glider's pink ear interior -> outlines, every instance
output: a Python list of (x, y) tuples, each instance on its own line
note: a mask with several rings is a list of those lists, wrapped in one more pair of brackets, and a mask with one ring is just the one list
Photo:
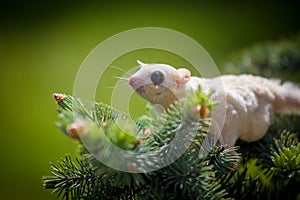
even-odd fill
[(189, 81), (191, 74), (189, 70), (184, 68), (180, 68), (178, 69), (177, 70), (177, 77), (175, 79), (177, 86), (182, 86), (184, 85)]

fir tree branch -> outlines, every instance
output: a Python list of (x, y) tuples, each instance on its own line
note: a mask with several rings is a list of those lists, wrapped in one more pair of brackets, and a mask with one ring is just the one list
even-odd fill
[(77, 163), (73, 162), (70, 157), (71, 156), (66, 156), (65, 159), (61, 159), (61, 161), (56, 165), (52, 164), (52, 172), (53, 176), (46, 176), (42, 177), (44, 189), (53, 189), (53, 193), (57, 193), (59, 197), (61, 194), (63, 198), (68, 199), (80, 199), (89, 189), (95, 185), (97, 181), (100, 177), (95, 175), (95, 167), (90, 164), (83, 161), (77, 159)]

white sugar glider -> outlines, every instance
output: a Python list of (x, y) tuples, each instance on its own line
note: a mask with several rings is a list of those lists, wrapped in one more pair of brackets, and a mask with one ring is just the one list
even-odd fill
[(288, 82), (281, 84), (279, 80), (274, 80), (252, 75), (226, 75), (210, 79), (191, 76), (190, 71), (184, 68), (176, 69), (169, 65), (163, 64), (144, 64), (138, 60), (139, 68), (130, 78), (129, 83), (136, 93), (152, 104), (159, 104), (165, 109), (176, 101), (186, 97), (187, 92), (191, 90), (196, 90), (200, 84), (204, 93), (208, 93), (214, 91), (212, 99), (221, 103), (214, 110), (217, 117), (213, 119), (212, 126), (214, 130), (219, 128), (221, 135), (219, 139), (220, 144), (224, 145), (233, 146), (238, 139), (248, 142), (259, 140), (264, 136), (269, 126), (273, 122), (274, 112), (286, 114), (293, 113), (300, 114), (300, 89), (292, 83)]

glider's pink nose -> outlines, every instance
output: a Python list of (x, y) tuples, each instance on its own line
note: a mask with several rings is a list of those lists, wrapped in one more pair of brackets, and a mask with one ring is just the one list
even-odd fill
[(135, 77), (131, 77), (129, 80), (129, 84), (132, 86), (134, 86), (135, 82), (136, 82), (136, 78)]

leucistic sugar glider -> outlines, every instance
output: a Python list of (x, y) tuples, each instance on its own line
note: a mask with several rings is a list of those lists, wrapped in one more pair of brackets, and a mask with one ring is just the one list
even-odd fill
[[(169, 65), (163, 64), (144, 64), (138, 60), (139, 68), (130, 78), (129, 83), (136, 93), (152, 104), (159, 104), (165, 109), (171, 104), (186, 97), (187, 93), (191, 90), (196, 90), (200, 84), (204, 93), (214, 92), (212, 97), (214, 101), (219, 101), (220, 105), (215, 108), (216, 117), (212, 123), (212, 127), (220, 130), (219, 142), (223, 145), (233, 146), (238, 139), (248, 142), (259, 140), (264, 136), (270, 124), (272, 124), (275, 112), (280, 113), (287, 114), (291, 113), (300, 114), (300, 90), (295, 84), (288, 82), (281, 84), (279, 80), (274, 80), (252, 75), (226, 75), (210, 79), (191, 76), (190, 71), (184, 68), (176, 69)], [(221, 122), (223, 115), (223, 124)], [(222, 105), (224, 109), (221, 109)]]

